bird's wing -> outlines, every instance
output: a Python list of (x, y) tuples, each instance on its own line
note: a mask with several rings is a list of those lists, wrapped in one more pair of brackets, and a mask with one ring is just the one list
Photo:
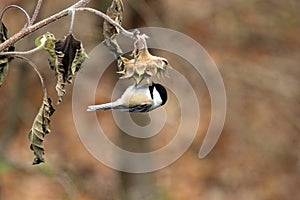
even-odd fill
[[(128, 108), (127, 112), (148, 112), (150, 109), (152, 105), (153, 104), (141, 104), (143, 105), (139, 105), (132, 107)], [(121, 109), (121, 111), (125, 111), (123, 110)]]

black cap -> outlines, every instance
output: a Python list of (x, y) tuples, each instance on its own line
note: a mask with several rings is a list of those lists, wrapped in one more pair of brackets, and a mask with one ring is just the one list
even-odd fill
[(154, 83), (150, 86), (149, 87), (152, 100), (153, 98), (153, 92), (154, 86), (158, 92), (159, 93), (162, 100), (162, 104), (160, 105), (164, 105), (166, 103), (167, 99), (167, 90), (160, 84)]

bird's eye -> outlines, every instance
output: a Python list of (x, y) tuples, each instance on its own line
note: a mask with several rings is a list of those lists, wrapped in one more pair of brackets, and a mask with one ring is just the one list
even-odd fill
[(163, 61), (165, 65), (168, 65), (168, 61), (165, 59), (161, 60)]

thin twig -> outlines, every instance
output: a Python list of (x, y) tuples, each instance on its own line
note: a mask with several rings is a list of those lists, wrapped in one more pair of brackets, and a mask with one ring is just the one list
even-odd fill
[(135, 36), (133, 32), (128, 31), (125, 29), (119, 24), (109, 17), (109, 16), (102, 12), (92, 8), (84, 7), (80, 7), (82, 8), (74, 8), (76, 12), (77, 11), (86, 11), (94, 14), (101, 17), (107, 21), (112, 25), (120, 30), (122, 34), (123, 34), (128, 37), (133, 38), (135, 38)]
[(73, 9), (71, 12), (71, 21), (69, 31), (69, 33), (72, 33), (75, 19), (75, 12)]
[(43, 45), (41, 45), (33, 49), (27, 51), (21, 52), (16, 51), (0, 52), (0, 56), (4, 56), (4, 55), (8, 56), (23, 55), (27, 55), (32, 54), (37, 52), (43, 48)]
[(22, 29), (22, 30), (12, 36), (4, 42), (0, 44), (0, 51), (1, 51), (6, 48), (10, 45), (18, 41), (29, 34), (51, 23), (63, 17), (68, 15), (70, 10), (81, 7), (85, 6), (86, 4), (90, 2), (90, 0), (80, 0), (75, 4), (66, 9), (63, 10), (43, 20), (39, 22)]
[(23, 56), (19, 55), (14, 55), (13, 57), (21, 59), (25, 61), (30, 65), (32, 66), (32, 67), (38, 75), (41, 82), (42, 87), (44, 94), (45, 97), (47, 97), (47, 93), (46, 88), (44, 82), (44, 80), (41, 74), (38, 69), (37, 65), (29, 59)]
[(82, 8), (74, 8), (75, 11), (86, 11), (94, 14), (101, 17), (107, 21), (112, 25), (120, 30), (121, 33), (127, 37), (131, 38), (135, 40), (135, 47), (138, 47), (138, 49), (146, 49), (147, 47), (146, 39), (149, 37), (145, 34), (141, 34), (139, 30), (136, 29), (132, 32), (128, 31), (122, 27), (119, 23), (116, 22), (107, 15), (102, 12), (92, 8), (84, 7)]
[[(10, 45), (16, 42), (27, 35), (53, 22), (61, 18), (70, 14), (70, 12), (77, 11), (85, 11), (90, 12), (97, 15), (101, 17), (107, 21), (112, 25), (119, 29), (122, 34), (135, 40), (135, 44), (138, 49), (142, 49), (147, 48), (146, 40), (148, 36), (144, 34), (142, 34), (137, 30), (136, 30), (132, 32), (128, 31), (125, 29), (119, 24), (112, 19), (107, 15), (102, 12), (92, 8), (88, 8), (84, 7), (90, 0), (80, 0), (75, 4), (66, 9), (47, 18), (33, 25), (28, 26), (27, 28), (23, 28), (22, 30), (11, 37), (1, 44), (0, 45), (0, 51), (1, 51), (6, 48)], [(71, 27), (72, 29), (72, 23), (71, 25), (70, 29)]]
[(30, 23), (30, 17), (28, 13), (21, 7), (17, 5), (10, 5), (6, 7), (2, 10), (0, 17), (0, 21), (2, 21), (2, 19), (6, 11), (11, 8), (16, 8), (21, 11), (23, 12), (27, 19), (27, 25), (31, 24)]
[(32, 25), (36, 19), (39, 13), (41, 6), (41, 5), (43, 1), (44, 0), (38, 0), (38, 1), (33, 14), (30, 20), (29, 25)]

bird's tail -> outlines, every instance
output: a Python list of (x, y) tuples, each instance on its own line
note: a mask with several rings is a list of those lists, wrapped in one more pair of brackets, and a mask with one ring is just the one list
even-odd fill
[(116, 105), (113, 103), (104, 103), (106, 104), (94, 105), (88, 106), (87, 111), (103, 110), (109, 110), (114, 109)]

